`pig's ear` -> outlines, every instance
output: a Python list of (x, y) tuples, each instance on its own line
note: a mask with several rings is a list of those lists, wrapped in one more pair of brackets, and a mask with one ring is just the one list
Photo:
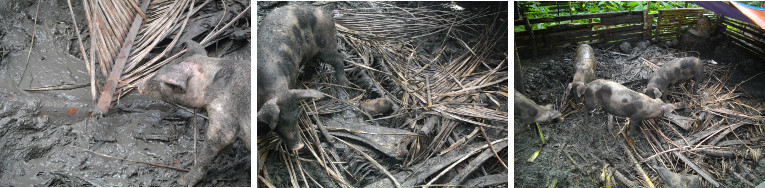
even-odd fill
[(580, 97), (584, 94), (586, 89), (586, 85), (582, 83), (578, 83), (576, 88), (577, 96)]
[(280, 110), (277, 104), (277, 100), (278, 99), (274, 98), (264, 103), (263, 107), (258, 111), (257, 120), (258, 121), (266, 122), (269, 126), (271, 130), (275, 130), (276, 127), (278, 123), (278, 121)]
[(169, 74), (157, 75), (156, 79), (165, 84), (171, 87), (181, 89), (182, 92), (185, 92), (187, 88), (187, 82), (193, 73), (192, 66), (185, 62), (179, 63), (181, 64), (167, 65), (172, 67), (172, 74), (168, 73)]
[(319, 99), (323, 97), (324, 97), (324, 93), (321, 92), (317, 90), (311, 89), (292, 89), (288, 92), (295, 98), (292, 99), (299, 100), (308, 98)]
[(187, 54), (193, 55), (197, 54), (205, 56), (207, 56), (207, 52), (205, 50), (203, 46), (196, 42), (191, 40), (185, 40), (184, 43), (186, 46), (186, 48), (190, 53)]

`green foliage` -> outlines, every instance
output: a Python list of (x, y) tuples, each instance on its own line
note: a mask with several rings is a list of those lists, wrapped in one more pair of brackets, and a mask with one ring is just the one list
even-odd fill
[[(619, 11), (632, 11), (643, 10), (647, 8), (652, 12), (656, 12), (660, 9), (687, 8), (701, 8), (694, 3), (686, 1), (651, 1), (647, 3), (649, 1), (576, 1), (570, 2), (572, 6), (570, 7), (571, 11), (562, 11), (560, 14), (556, 15), (550, 10), (554, 5), (543, 6), (540, 1), (523, 1), (519, 3), (523, 6), (527, 6), (528, 10), (527, 14), (529, 18), (550, 18), (558, 16), (573, 14), (580, 14), (595, 13)], [(762, 5), (764, 1), (755, 1), (753, 2), (746, 2), (746, 4)]]
[[(538, 1), (523, 1), (517, 2), (522, 7), (529, 7), (525, 15), (532, 19), (537, 18), (552, 18), (558, 16), (564, 16), (574, 14), (579, 14), (598, 13), (620, 11), (636, 11), (648, 9), (650, 13), (655, 13), (662, 9), (685, 8), (701, 8), (694, 3), (685, 1), (649, 1), (629, 1), (575, 1), (571, 2), (570, 10), (552, 11), (550, 10), (556, 5), (542, 5), (542, 3)], [(583, 19), (579, 20), (575, 20), (558, 23), (541, 23), (532, 25), (532, 29), (543, 29), (550, 25), (569, 23), (585, 23), (598, 22), (600, 19)], [(521, 25), (514, 28), (515, 32), (525, 31), (525, 27)], [(762, 1), (758, 1), (762, 6)]]

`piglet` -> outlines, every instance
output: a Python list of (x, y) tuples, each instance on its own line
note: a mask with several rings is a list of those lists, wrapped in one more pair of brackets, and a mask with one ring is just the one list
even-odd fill
[(575, 97), (574, 97), (577, 103), (582, 103), (582, 97), (586, 88), (587, 88), (586, 84), (594, 80), (595, 80), (595, 73), (596, 61), (592, 47), (586, 44), (581, 44), (577, 49), (575, 61), (575, 73), (573, 78), (573, 82), (568, 84), (567, 88), (565, 93), (569, 93), (572, 88), (576, 89)]
[(552, 105), (550, 104), (543, 106), (538, 105), (533, 101), (529, 99), (517, 91), (514, 91), (514, 113), (516, 118), (520, 124), (527, 124), (533, 122), (562, 122), (562, 118), (560, 118), (561, 113), (559, 111), (552, 109)]
[(631, 132), (635, 132), (637, 127), (642, 120), (646, 119), (661, 118), (675, 110), (675, 106), (663, 102), (659, 99), (653, 99), (641, 93), (632, 90), (622, 85), (612, 81), (602, 79), (598, 79), (589, 83), (585, 95), (584, 101), (586, 112), (585, 121), (589, 122), (590, 111), (601, 107), (606, 113), (617, 116), (630, 118), (630, 126)]
[[(644, 92), (647, 95), (652, 98), (662, 98), (663, 92), (666, 92), (667, 86), (678, 84), (684, 82), (693, 78), (697, 86), (698, 86), (704, 71), (703, 65), (701, 60), (695, 57), (687, 57), (685, 58), (676, 59), (669, 62), (654, 72), (650, 79)], [(694, 92), (696, 89), (694, 86)]]
[(147, 95), (171, 103), (193, 108), (202, 108), (206, 110), (209, 118), (209, 123), (206, 133), (206, 138), (198, 157), (198, 163), (192, 167), (191, 171), (178, 180), (181, 185), (190, 186), (196, 185), (205, 176), (208, 166), (221, 150), (232, 144), (237, 138), (241, 140), (247, 148), (251, 149), (250, 140), (251, 135), (250, 120), (250, 61), (231, 60), (207, 57), (205, 50), (199, 44), (186, 40), (186, 45), (188, 50), (187, 55), (160, 68), (155, 75), (142, 83), (138, 89), (141, 95)]
[(264, 18), (258, 28), (257, 50), (257, 83), (258, 93), (257, 104), (258, 112), (257, 121), (268, 125), (268, 128), (276, 132), (289, 149), (298, 150), (304, 147), (299, 138), (298, 116), (300, 111), (299, 106), (299, 100), (312, 98), (317, 99), (325, 96), (321, 92), (311, 89), (295, 89), (298, 75), (301, 66), (310, 66), (315, 65), (315, 58), (334, 67), (336, 80), (342, 85), (346, 86), (350, 83), (345, 76), (342, 56), (337, 50), (337, 44), (336, 29), (330, 13), (319, 8), (304, 6), (285, 6), (273, 10)]

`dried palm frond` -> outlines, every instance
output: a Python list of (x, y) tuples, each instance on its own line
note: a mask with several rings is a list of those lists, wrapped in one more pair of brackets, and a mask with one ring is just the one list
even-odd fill
[[(138, 2), (139, 0), (99, 1), (91, 0), (85, 0), (84, 5), (88, 26), (91, 33), (89, 59), (91, 63), (90, 67), (95, 67), (95, 63), (99, 63), (100, 73), (107, 79), (98, 106), (101, 112), (106, 112), (110, 103), (133, 89), (135, 85), (152, 76), (162, 66), (181, 56), (186, 51), (183, 50), (175, 54), (169, 54), (178, 42), (186, 24), (190, 18), (210, 1), (208, 0), (196, 5), (193, 0), (145, 0)], [(221, 31), (225, 29), (249, 10), (249, 7), (225, 26), (220, 28), (217, 32), (211, 32), (199, 43), (203, 46), (207, 46), (211, 41), (216, 41)], [(132, 23), (138, 18), (145, 19), (137, 30), (133, 39), (128, 38)], [(163, 47), (159, 54), (149, 55), (163, 41), (175, 34), (170, 43)], [(131, 49), (120, 58), (118, 54), (123, 48)], [(95, 76), (95, 71), (91, 70), (91, 81)], [(99, 85), (92, 84), (93, 90)], [(144, 7), (145, 11), (139, 9)], [(146, 58), (152, 58), (145, 61)]]
[(383, 3), (373, 3), (380, 7), (337, 10), (335, 12), (338, 17), (334, 19), (338, 26), (338, 30), (362, 39), (369, 40), (386, 40), (390, 41), (405, 40), (410, 40), (419, 38), (449, 30), (457, 27), (464, 26), (473, 19), (482, 16), (482, 14), (471, 14), (458, 12), (437, 10), (429, 7), (414, 8), (398, 7)]
[[(135, 66), (155, 47), (157, 43), (178, 29), (179, 24), (185, 23), (186, 19), (177, 19), (182, 12), (193, 7), (190, 0), (174, 1), (154, 1), (144, 0), (138, 8), (138, 2), (129, 0), (119, 1), (93, 1), (87, 0), (84, 4), (89, 28), (91, 32), (91, 50), (90, 57), (91, 62), (99, 62), (101, 74), (110, 77), (107, 81), (97, 106), (100, 112), (106, 113), (113, 99), (114, 90), (122, 86), (134, 84), (124, 79), (125, 72), (133, 71)], [(163, 53), (174, 47), (174, 40)], [(94, 72), (91, 72), (91, 77), (94, 77)], [(123, 54), (117, 55), (121, 50)], [(145, 13), (141, 8), (146, 9)], [(141, 21), (145, 18), (146, 22)], [(138, 31), (134, 30), (139, 27)], [(95, 83), (92, 87), (96, 87)]]
[[(443, 11), (427, 7), (421, 8), (404, 8), (376, 2), (379, 8), (354, 9), (350, 10), (337, 10), (335, 21), (342, 40), (351, 47), (352, 54), (360, 58), (362, 62), (351, 62), (372, 78), (373, 91), (385, 96), (406, 111), (399, 113), (419, 114), (423, 113), (422, 109), (435, 111), (436, 115), (444, 118), (438, 134), (430, 140), (426, 147), (409, 150), (406, 165), (414, 164), (427, 159), (447, 147), (446, 140), (453, 136), (452, 130), (462, 122), (505, 131), (506, 127), (491, 126), (484, 122), (491, 121), (508, 122), (508, 112), (476, 106), (456, 105), (449, 104), (474, 104), (481, 94), (497, 94), (507, 96), (507, 57), (497, 58), (495, 47), (500, 41), (505, 41), (507, 34), (506, 24), (495, 18), (495, 24), (490, 26), (482, 25), (484, 30), (476, 29), (479, 25), (471, 24), (477, 19), (491, 16), (483, 12), (478, 13)], [(434, 54), (418, 54), (417, 46), (411, 44), (435, 34), (442, 35), (446, 33), (444, 40), (453, 39), (465, 49), (463, 54), (453, 57), (444, 52), (446, 47), (442, 48)], [(461, 40), (461, 36), (480, 39), (472, 46)], [(466, 28), (474, 31), (467, 32), (460, 30)]]

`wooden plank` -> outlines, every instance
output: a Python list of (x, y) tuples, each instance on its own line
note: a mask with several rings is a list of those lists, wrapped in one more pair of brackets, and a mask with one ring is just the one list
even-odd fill
[(723, 33), (725, 34), (733, 39), (735, 39), (746, 43), (750, 45), (751, 46), (763, 49), (765, 49), (765, 43), (753, 39), (747, 36), (737, 33), (735, 33), (729, 30), (727, 30)]
[(641, 23), (643, 22), (643, 18), (642, 14), (638, 15), (627, 15), (611, 17), (602, 18), (600, 23), (603, 25), (612, 25), (630, 23)]
[(539, 18), (531, 19), (529, 20), (530, 24), (544, 23), (549, 22), (553, 22), (584, 19), (597, 18), (603, 18), (620, 16), (625, 15), (638, 15), (642, 14), (642, 11), (618, 11), (616, 12), (599, 13), (585, 14), (580, 14), (564, 16), (560, 16), (553, 18)]
[(589, 36), (598, 36), (603, 37), (620, 35), (626, 33), (633, 33), (642, 32), (642, 25), (635, 25), (631, 26), (627, 26), (609, 29), (593, 31), (589, 30), (581, 31), (575, 31), (552, 33), (539, 38), (544, 38), (544, 40), (549, 42), (552, 41), (564, 40), (568, 41), (574, 38), (584, 37)]
[(616, 34), (607, 36), (597, 35), (580, 37), (562, 40), (557, 40), (549, 41), (549, 45), (552, 46), (560, 45), (561, 44), (580, 43), (584, 41), (589, 41), (596, 40), (601, 42), (616, 41), (633, 38), (638, 38), (638, 39), (642, 36), (642, 32), (638, 32), (634, 33), (623, 32), (623, 33)]
[(591, 29), (593, 26), (600, 25), (600, 23), (590, 23), (586, 24), (561, 24), (553, 26), (549, 26), (549, 27), (545, 29), (535, 30), (534, 34), (545, 34), (569, 30), (573, 30), (586, 28)]
[(730, 42), (749, 52), (751, 54), (757, 56), (762, 59), (765, 59), (765, 52), (763, 52), (759, 53), (749, 48), (746, 45), (739, 41), (731, 40)]
[(635, 37), (633, 38), (627, 38), (622, 40), (609, 42), (598, 42), (594, 43), (595, 45), (595, 47), (602, 48), (607, 48), (613, 45), (619, 45), (624, 42), (635, 42), (639, 41), (640, 38), (639, 37)]
[(560, 6), (550, 7), (549, 9), (550, 11), (559, 10), (569, 10), (570, 8), (570, 7), (566, 5), (567, 6)]
[(563, 1), (540, 1), (540, 5), (543, 6), (548, 6), (562, 4), (564, 3), (567, 4), (567, 2)]
[[(746, 23), (736, 20), (735, 21), (732, 19), (728, 19), (723, 22), (723, 24), (729, 25), (738, 29), (743, 30), (751, 34), (762, 36), (765, 36), (765, 31), (762, 31), (764, 30), (758, 28), (754, 29), (751, 28), (755, 26), (748, 25), (748, 23)], [(751, 27), (746, 27), (746, 26), (750, 26)]]

